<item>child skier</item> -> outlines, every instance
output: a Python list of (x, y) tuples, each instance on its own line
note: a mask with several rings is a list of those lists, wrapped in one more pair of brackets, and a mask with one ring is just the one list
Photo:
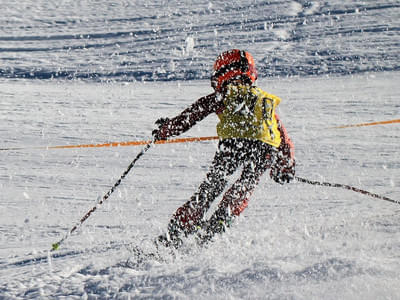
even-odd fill
[[(249, 198), (263, 173), (270, 167), (270, 176), (277, 182), (281, 184), (293, 180), (295, 171), (294, 147), (286, 131), (275, 110), (281, 100), (276, 96), (267, 93), (254, 85), (257, 78), (257, 74), (253, 58), (248, 52), (234, 49), (219, 55), (213, 67), (214, 71), (211, 80), (211, 84), (214, 89), (214, 93), (201, 98), (173, 119), (163, 118), (156, 121), (157, 129), (153, 131), (154, 140), (163, 140), (169, 137), (179, 135), (188, 130), (211, 113), (216, 113), (220, 119), (217, 128), (219, 139), (218, 148), (208, 173), (196, 192), (183, 206), (179, 207), (169, 222), (167, 234), (159, 237), (157, 243), (168, 247), (172, 246), (178, 248), (182, 242), (181, 238), (197, 232), (201, 238), (201, 242), (207, 242), (217, 233), (223, 232), (231, 223), (233, 218), (239, 215), (247, 207)], [(235, 172), (239, 167), (243, 167), (241, 174), (237, 180), (225, 193), (217, 208), (208, 221), (204, 220), (205, 215), (211, 204), (223, 191), (227, 184), (227, 177)]]

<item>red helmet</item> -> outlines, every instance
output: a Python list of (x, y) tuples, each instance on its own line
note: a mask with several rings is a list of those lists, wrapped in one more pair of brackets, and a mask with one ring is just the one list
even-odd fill
[(257, 73), (253, 57), (252, 58), (251, 54), (242, 50), (234, 49), (222, 53), (218, 56), (213, 68), (214, 72), (211, 78), (211, 84), (213, 88), (217, 91), (221, 91), (230, 80), (235, 79), (241, 79), (246, 81), (250, 84), (254, 83), (257, 78)]

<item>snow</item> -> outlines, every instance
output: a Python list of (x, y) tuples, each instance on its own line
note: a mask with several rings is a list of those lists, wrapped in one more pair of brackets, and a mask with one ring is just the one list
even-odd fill
[[(79, 149), (42, 149), (46, 146), (148, 140), (156, 118), (174, 116), (211, 89), (208, 78), (213, 61), (221, 50), (233, 47), (246, 48), (254, 55), (260, 74), (258, 86), (283, 98), (278, 111), (296, 145), (297, 175), (308, 179), (347, 184), (400, 201), (400, 132), (397, 124), (338, 129), (334, 126), (399, 119), (399, 5), (397, 1), (341, 2), (272, 1), (268, 4), (251, 1), (226, 2), (200, 1), (195, 7), (175, 1), (146, 3), (119, 1), (77, 2), (21, 1), (15, 6), (6, 5), (6, 14), (0, 17), (0, 125), (1, 148), (24, 148), (0, 151), (0, 299), (66, 298), (71, 299), (133, 298), (224, 299), (398, 299), (400, 294), (400, 222), (398, 205), (342, 189), (314, 186), (296, 182), (282, 186), (275, 183), (265, 174), (250, 201), (249, 206), (231, 229), (205, 249), (197, 249), (189, 239), (185, 249), (174, 258), (165, 252), (165, 262), (151, 260), (135, 268), (130, 267), (135, 260), (130, 249), (133, 245), (151, 251), (153, 238), (163, 232), (174, 210), (190, 197), (204, 177), (216, 149), (216, 142), (157, 145), (147, 151), (113, 194), (55, 253), (48, 252), (115, 183), (142, 147), (83, 148)], [(217, 116), (209, 116), (183, 136), (214, 136)]]
[[(2, 151), (1, 252), (1, 291), (5, 297), (17, 296), (26, 298), (64, 296), (135, 297), (161, 297), (270, 298), (394, 298), (398, 295), (399, 265), (399, 206), (348, 191), (294, 183), (284, 186), (276, 185), (266, 174), (253, 196), (249, 207), (231, 230), (206, 250), (194, 250), (166, 263), (150, 262), (137, 270), (124, 266), (124, 262), (131, 258), (130, 243), (151, 249), (151, 240), (164, 230), (169, 218), (177, 207), (190, 197), (205, 174), (216, 147), (216, 142), (154, 146), (143, 156), (116, 192), (87, 221), (81, 229), (63, 244), (58, 255), (48, 262), (47, 252), (96, 202), (116, 181), (141, 148), (129, 147), (86, 149), (35, 150), (28, 147), (147, 139), (154, 120), (159, 116), (173, 116), (210, 89), (208, 81), (190, 82), (114, 84), (18, 80), (2, 82), (4, 104), (2, 114), (4, 143), (5, 147), (24, 146), (28, 149), (20, 151)], [(296, 144), (297, 174), (303, 177), (349, 184), (396, 199), (400, 199), (398, 129), (395, 124), (367, 128), (331, 129), (335, 125), (350, 124), (382, 118), (393, 119), (400, 114), (396, 90), (398, 73), (375, 74), (344, 77), (260, 80), (259, 85), (283, 98), (279, 112)], [(211, 116), (188, 132), (186, 136), (205, 136), (215, 134), (216, 117)], [(44, 256), (42, 260), (36, 262), (31, 259)]]

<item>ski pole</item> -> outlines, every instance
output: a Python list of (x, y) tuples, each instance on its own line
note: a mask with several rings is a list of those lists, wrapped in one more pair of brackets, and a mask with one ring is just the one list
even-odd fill
[(325, 186), (332, 187), (341, 188), (349, 190), (373, 197), (379, 199), (398, 204), (400, 204), (400, 201), (396, 200), (383, 196), (366, 191), (355, 187), (343, 184), (324, 182), (314, 181), (296, 176), (295, 178), (297, 181), (313, 185)]
[(71, 228), (71, 229), (59, 242), (52, 244), (52, 248), (51, 251), (53, 251), (57, 250), (64, 241), (75, 231), (82, 225), (85, 220), (89, 218), (89, 217), (99, 206), (103, 204), (120, 184), (122, 181), (134, 166), (135, 164), (144, 153), (153, 145), (154, 141), (150, 141), (141, 151), (131, 163), (118, 180), (104, 196), (98, 202), (98, 203), (85, 214), (76, 225)]

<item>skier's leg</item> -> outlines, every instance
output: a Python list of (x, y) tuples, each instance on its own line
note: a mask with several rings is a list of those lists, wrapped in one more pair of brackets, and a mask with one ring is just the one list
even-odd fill
[(258, 183), (263, 173), (268, 169), (275, 158), (275, 150), (269, 146), (253, 142), (248, 145), (248, 148), (253, 150), (249, 152), (243, 165), (243, 170), (240, 177), (228, 190), (219, 204), (218, 207), (209, 220), (206, 228), (208, 237), (209, 240), (215, 233), (225, 231), (225, 227), (229, 227), (234, 217), (239, 216), (242, 211), (247, 207), (249, 199), (251, 195)]
[(183, 206), (179, 207), (169, 222), (168, 228), (169, 240), (175, 243), (179, 244), (180, 240), (179, 236), (183, 234), (186, 236), (194, 232), (199, 224), (201, 223), (205, 213), (206, 213), (214, 199), (218, 197), (221, 194), (225, 187), (227, 182), (226, 178), (230, 175), (237, 169), (241, 162), (235, 156), (235, 152), (234, 141), (225, 140), (221, 142), (215, 156), (210, 169), (206, 176), (206, 178), (200, 185), (197, 191)]

